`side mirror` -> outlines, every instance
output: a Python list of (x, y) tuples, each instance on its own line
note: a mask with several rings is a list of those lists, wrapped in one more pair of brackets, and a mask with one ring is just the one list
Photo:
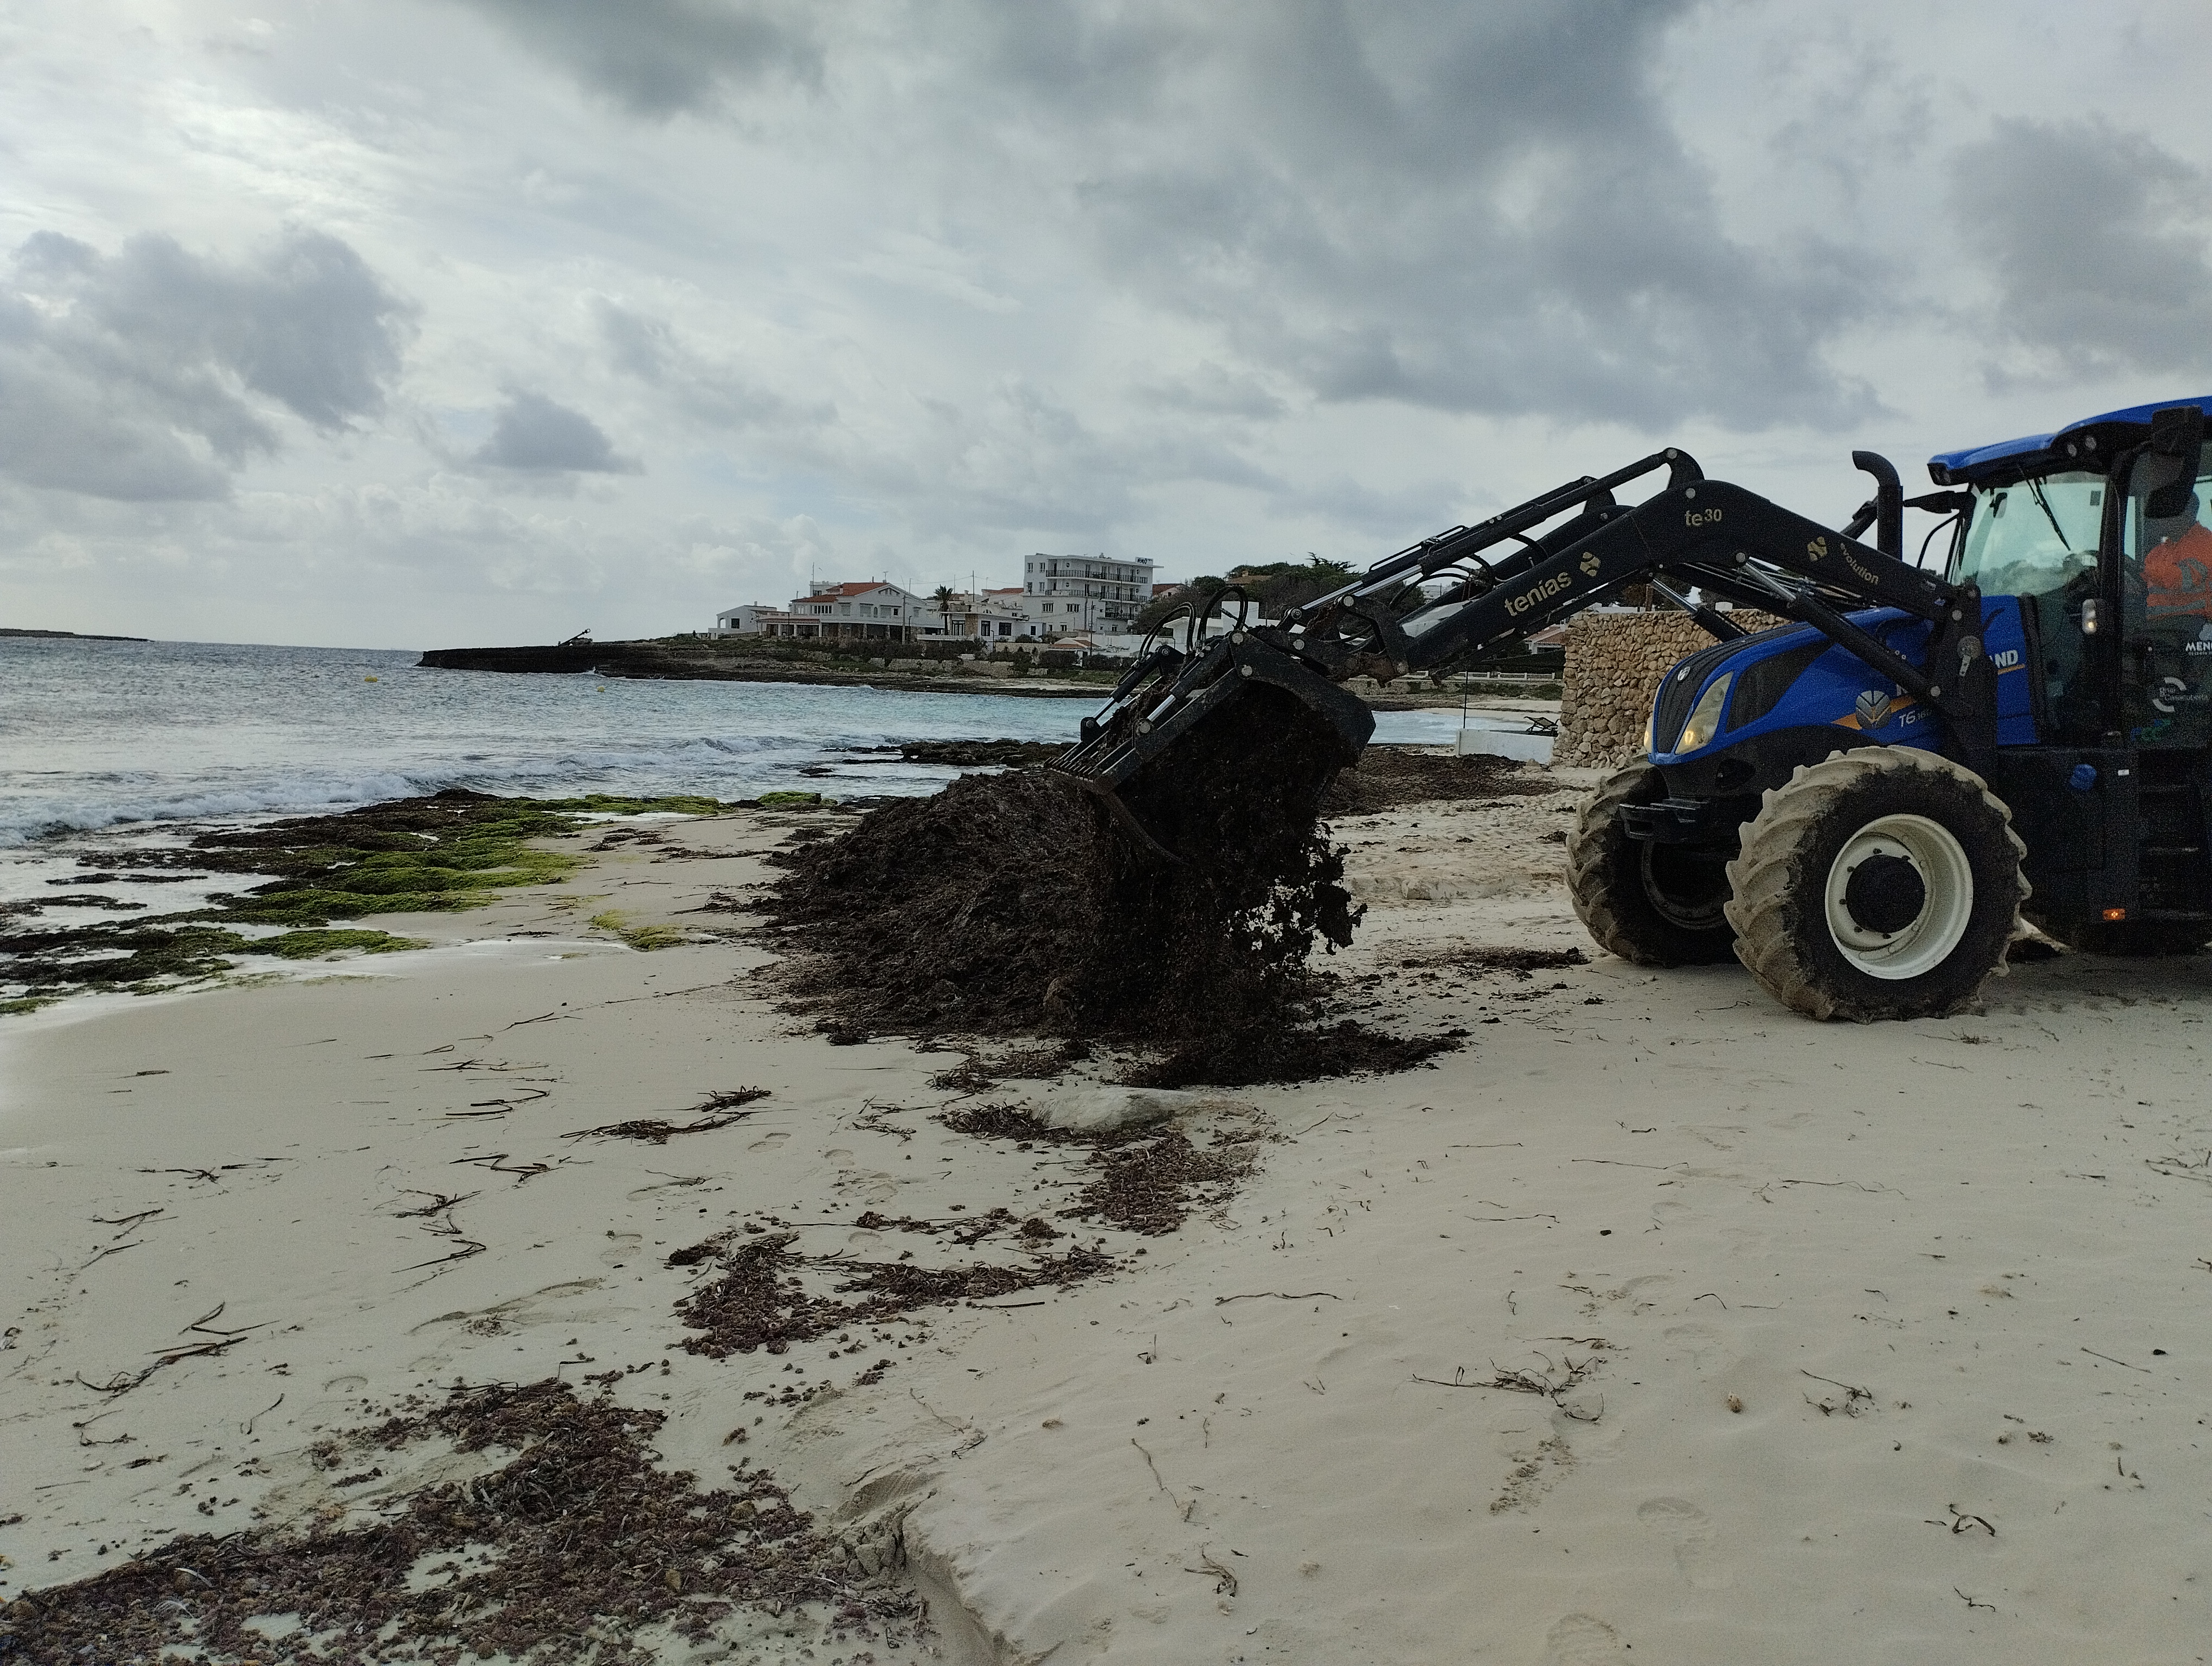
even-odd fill
[(2204, 413), (2200, 406), (2191, 404), (2160, 410), (2154, 413), (2151, 423), (2151, 449), (2156, 454), (2194, 461), (2202, 449), (2205, 424)]
[(2205, 423), (2203, 410), (2194, 404), (2164, 409), (2153, 413), (2149, 455), (2172, 460), (2176, 473), (2170, 483), (2150, 490), (2144, 502), (2144, 515), (2151, 520), (2171, 520), (2188, 513), (2203, 443)]

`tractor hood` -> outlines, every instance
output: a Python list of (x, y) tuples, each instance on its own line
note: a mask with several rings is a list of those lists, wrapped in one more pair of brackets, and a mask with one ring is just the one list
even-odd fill
[[(1786, 731), (1823, 731), (1838, 749), (1874, 741), (1946, 750), (1945, 727), (1909, 695), (1810, 627), (1795, 625), (1707, 647), (1680, 661), (1666, 673), (1652, 712), (1650, 757), (1662, 767), (1681, 763), (1710, 749), (1724, 752)], [(2026, 744), (2035, 739), (2018, 601), (2010, 596), (1984, 599), (1984, 636), (1998, 672), (1998, 725), (2000, 744)], [(1898, 609), (1856, 611), (1847, 617), (1914, 663), (1923, 663), (1930, 624)]]

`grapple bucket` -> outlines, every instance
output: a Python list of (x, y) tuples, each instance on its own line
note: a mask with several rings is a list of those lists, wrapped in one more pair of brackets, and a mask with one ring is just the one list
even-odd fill
[(1103, 709), (1083, 721), (1079, 742), (1050, 767), (1103, 799), (1116, 819), (1146, 851), (1170, 861), (1180, 858), (1124, 803), (1121, 790), (1139, 776), (1176, 769), (1178, 745), (1258, 684), (1283, 690), (1307, 709), (1326, 750), (1334, 753), (1339, 768), (1355, 763), (1373, 733), (1374, 716), (1364, 702), (1331, 681), (1302, 658), (1263, 638), (1261, 632), (1240, 628), (1182, 648), (1163, 643), (1144, 656), (1121, 679)]

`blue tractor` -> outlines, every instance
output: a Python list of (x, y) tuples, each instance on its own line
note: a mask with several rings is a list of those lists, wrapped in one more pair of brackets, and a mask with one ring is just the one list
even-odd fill
[[(1668, 670), (1651, 710), (1645, 757), (1610, 775), (1582, 806), (1566, 849), (1576, 911), (1599, 945), (1643, 965), (1739, 960), (1785, 1005), (1819, 1018), (1916, 1018), (1955, 1012), (2002, 969), (2022, 915), (2063, 942), (2105, 953), (2190, 953), (2212, 941), (2207, 812), (2212, 792), (2212, 510), (2207, 510), (2206, 398), (2107, 412), (2056, 431), (1932, 459), (1933, 492), (1906, 500), (1893, 465), (1871, 452), (1852, 453), (1875, 493), (1843, 529), (1827, 527), (1703, 472), (1679, 449), (1568, 483), (1481, 522), (1425, 539), (1273, 625), (1245, 625), (1231, 593), (1153, 641), (1057, 768), (1102, 796), (1137, 841), (1165, 860), (1174, 854), (1123, 802), (1122, 792), (1229, 700), (1270, 697), (1344, 765), (1355, 761), (1373, 730), (1367, 707), (1340, 685), (1350, 675), (1443, 668), (1509, 651), (1528, 635), (1638, 583), (1689, 612), (1716, 641)], [(1904, 558), (1905, 508), (1947, 518), (1950, 544), (1940, 569)], [(1715, 599), (1794, 622), (1750, 634)], [(1664, 483), (1639, 503), (1618, 502), (1616, 489), (1663, 471)]]

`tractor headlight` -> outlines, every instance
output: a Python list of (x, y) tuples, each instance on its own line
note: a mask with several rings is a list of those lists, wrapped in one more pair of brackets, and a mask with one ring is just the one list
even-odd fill
[(1723, 673), (1704, 691), (1684, 725), (1673, 749), (1677, 755), (1693, 751), (1709, 745), (1717, 734), (1733, 678), (1731, 673)]
[(1644, 727), (1642, 739), (1643, 752), (1647, 757), (1653, 751), (1655, 739), (1655, 719), (1653, 714), (1648, 714)]

